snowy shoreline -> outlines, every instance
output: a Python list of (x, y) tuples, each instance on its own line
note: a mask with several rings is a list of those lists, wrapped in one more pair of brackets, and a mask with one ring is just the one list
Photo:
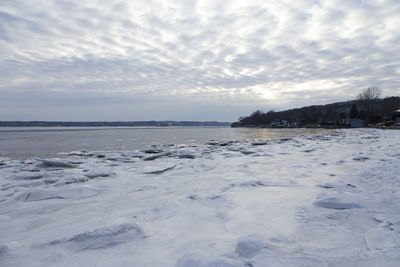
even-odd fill
[(203, 146), (167, 146), (145, 151), (133, 151), (120, 153), (100, 152), (93, 153), (76, 151), (61, 159), (32, 159), (23, 161), (0, 159), (0, 266), (260, 266), (397, 266), (400, 258), (400, 132), (374, 129), (351, 129), (329, 134), (250, 143), (226, 141), (212, 142)]

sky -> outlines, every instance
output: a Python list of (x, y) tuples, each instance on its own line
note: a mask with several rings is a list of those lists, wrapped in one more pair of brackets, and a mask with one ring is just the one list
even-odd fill
[(233, 121), (256, 110), (283, 110), (291, 108), (351, 100), (364, 88), (375, 85), (381, 88), (383, 96), (400, 95), (400, 0), (263, 0), (259, 1), (177, 0), (172, 1), (150, 0), (117, 1), (107, 0), (0, 0), (0, 120), (130, 121), (135, 120), (202, 120)]

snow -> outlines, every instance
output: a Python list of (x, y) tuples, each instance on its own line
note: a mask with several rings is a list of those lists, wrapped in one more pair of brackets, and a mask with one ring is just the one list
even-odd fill
[(330, 134), (275, 140), (261, 140), (254, 142), (241, 142), (229, 140), (214, 140), (203, 146), (167, 145), (146, 150), (114, 152), (102, 151), (91, 152), (81, 151), (66, 153), (61, 158), (27, 160), (23, 161), (1, 158), (0, 173), (0, 266), (177, 266), (181, 267), (220, 266), (398, 266), (400, 259), (400, 132), (374, 129), (339, 130)]

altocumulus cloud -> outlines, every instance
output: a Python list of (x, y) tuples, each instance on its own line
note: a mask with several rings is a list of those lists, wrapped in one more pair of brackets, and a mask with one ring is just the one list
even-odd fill
[(351, 99), (364, 87), (374, 84), (382, 88), (385, 95), (397, 95), (399, 91), (400, 57), (399, 49), (400, 39), (400, 2), (396, 0), (376, 0), (218, 1), (185, 0), (179, 1), (126, 1), (92, 0), (83, 1), (53, 0), (1, 0), (0, 8), (0, 120), (27, 119), (64, 120), (136, 120), (159, 119), (194, 120), (233, 120), (256, 109), (281, 109)]

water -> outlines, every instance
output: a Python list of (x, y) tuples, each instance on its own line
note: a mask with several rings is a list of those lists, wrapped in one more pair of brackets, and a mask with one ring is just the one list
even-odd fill
[(248, 128), (212, 127), (129, 127), (125, 128), (117, 127), (96, 127), (88, 128), (70, 127), (66, 128), (60, 127), (48, 127), (44, 128), (36, 127), (34, 128), (0, 128), (0, 157), (7, 157), (15, 159), (24, 159), (37, 156), (42, 157), (50, 157), (59, 156), (57, 153), (81, 150), (92, 151), (127, 151), (147, 148), (152, 145), (185, 144), (191, 144), (200, 145), (212, 140), (238, 140), (242, 141), (263, 140), (275, 139), (293, 137), (301, 135), (313, 135), (328, 132), (327, 130), (319, 129), (270, 129)]

